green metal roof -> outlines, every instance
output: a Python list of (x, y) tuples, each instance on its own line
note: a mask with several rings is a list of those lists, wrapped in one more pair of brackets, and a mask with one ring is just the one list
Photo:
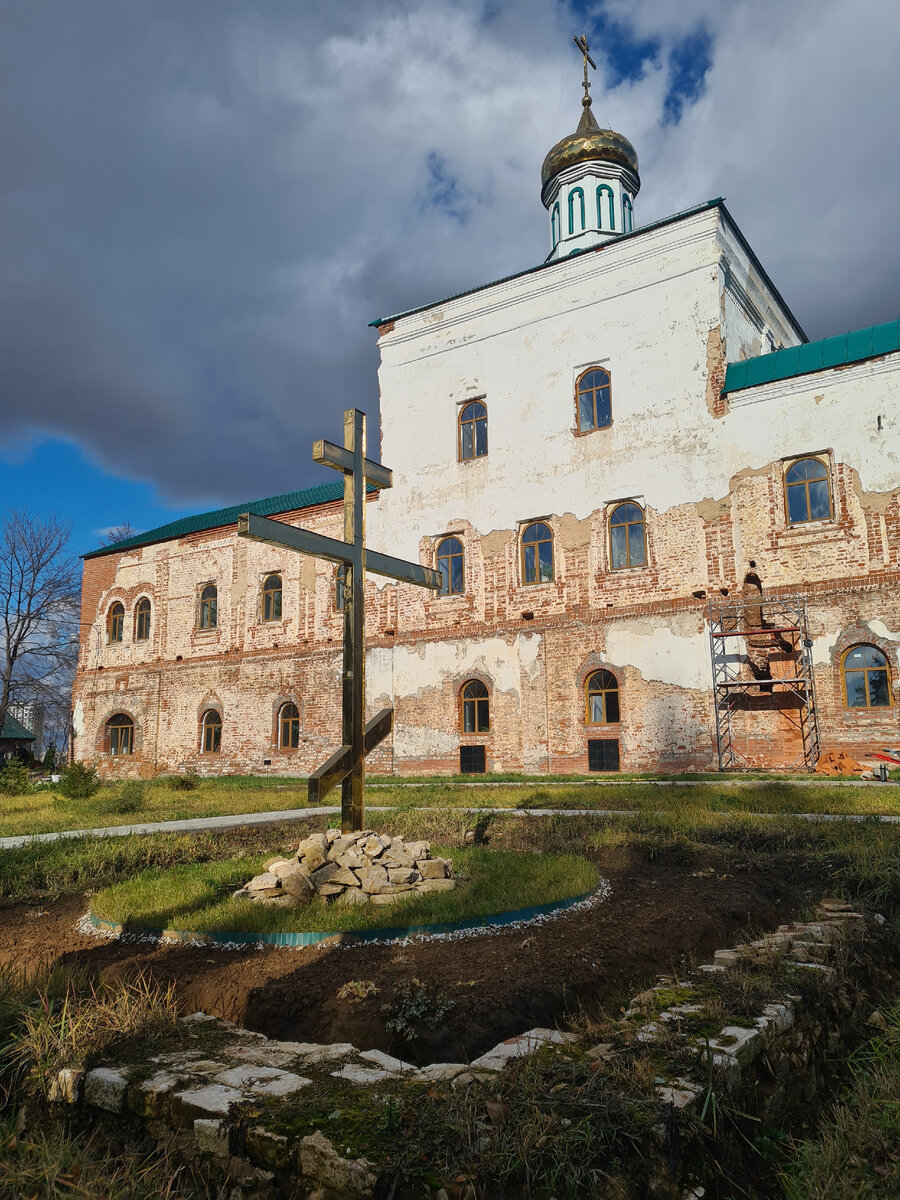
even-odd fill
[(24, 741), (35, 741), (35, 736), (10, 713), (7, 713), (0, 734), (0, 738)]
[[(264, 499), (250, 501), (206, 513), (190, 516), (133, 536), (83, 555), (84, 560), (149, 544), (173, 539), (215, 528), (235, 524), (240, 513), (251, 512), (261, 516), (268, 516), (337, 501), (343, 498), (343, 480), (336, 480), (321, 485)], [(366, 490), (373, 492), (378, 490), (371, 486)]]
[(900, 319), (774, 352), (727, 365), (725, 382), (723, 392), (728, 393), (860, 361), (900, 350)]

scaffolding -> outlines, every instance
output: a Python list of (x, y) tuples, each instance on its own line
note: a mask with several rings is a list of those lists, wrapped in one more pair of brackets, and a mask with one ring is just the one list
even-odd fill
[(814, 770), (820, 753), (813, 666), (804, 599), (795, 595), (768, 598), (761, 594), (728, 601), (709, 601), (708, 610), (719, 770), (749, 769), (762, 764), (753, 761), (736, 746), (735, 724), (739, 713), (749, 722), (754, 710), (776, 712), (791, 726), (799, 744), (799, 752), (793, 762), (784, 763), (782, 768)]

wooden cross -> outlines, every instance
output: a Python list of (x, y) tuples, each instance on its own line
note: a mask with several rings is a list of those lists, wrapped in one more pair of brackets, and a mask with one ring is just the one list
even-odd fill
[(590, 85), (588, 74), (588, 63), (596, 71), (596, 65), (588, 52), (589, 49), (585, 33), (580, 36), (573, 36), (573, 40), (583, 56), (584, 62), (584, 79), (583, 84), (585, 91), (583, 103), (588, 107), (590, 103), (590, 97), (589, 93)]
[(317, 806), (339, 781), (342, 786), (342, 831), (355, 832), (363, 829), (365, 758), (393, 729), (393, 708), (385, 708), (365, 725), (365, 573), (367, 569), (388, 578), (434, 589), (441, 588), (441, 574), (429, 568), (365, 548), (365, 503), (367, 482), (386, 489), (392, 486), (392, 471), (366, 457), (366, 417), (360, 410), (351, 409), (344, 412), (344, 446), (321, 440), (314, 442), (312, 459), (344, 473), (344, 537), (342, 541), (251, 513), (238, 516), (238, 536), (267, 543), (335, 562), (345, 567), (342, 696), (342, 747), (310, 776), (308, 786), (309, 805)]

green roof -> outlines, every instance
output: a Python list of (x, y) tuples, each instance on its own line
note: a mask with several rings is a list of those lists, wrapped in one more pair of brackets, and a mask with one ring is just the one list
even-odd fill
[(861, 361), (900, 350), (900, 319), (774, 352), (727, 365), (725, 382), (723, 392), (728, 393), (760, 385)]
[(35, 736), (10, 713), (7, 713), (0, 734), (0, 738), (24, 741), (35, 741)]
[[(315, 506), (340, 500), (343, 496), (343, 480), (336, 480), (313, 487), (259, 500), (254, 500), (201, 514), (189, 516), (98, 549), (81, 556), (87, 559), (176, 538), (236, 523), (240, 513), (251, 512), (261, 516), (272, 516), (276, 514)], [(378, 490), (370, 486), (369, 492)]]

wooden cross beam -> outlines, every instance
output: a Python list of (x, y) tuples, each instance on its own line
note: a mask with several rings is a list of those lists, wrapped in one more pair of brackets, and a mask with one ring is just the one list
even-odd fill
[(393, 730), (393, 709), (385, 709), (365, 725), (365, 569), (390, 578), (434, 589), (441, 588), (440, 574), (428, 567), (365, 549), (365, 498), (367, 481), (385, 489), (393, 485), (391, 470), (365, 457), (365, 414), (353, 408), (344, 412), (344, 447), (322, 440), (314, 442), (313, 459), (344, 473), (344, 537), (342, 541), (250, 513), (239, 515), (237, 535), (336, 562), (345, 566), (342, 695), (342, 747), (309, 777), (308, 791), (309, 803), (316, 806), (339, 781), (342, 786), (342, 830), (355, 832), (363, 829), (365, 756)]

